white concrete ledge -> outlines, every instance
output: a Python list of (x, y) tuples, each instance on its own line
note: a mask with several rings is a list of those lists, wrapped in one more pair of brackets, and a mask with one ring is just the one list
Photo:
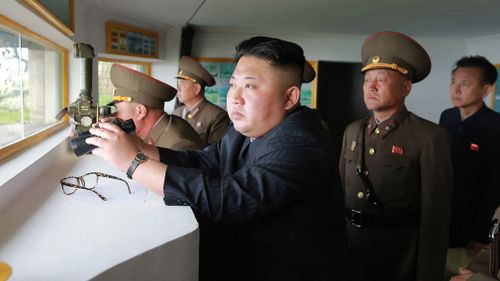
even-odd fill
[[(77, 158), (68, 148), (66, 142), (62, 142), (29, 167), (4, 184), (0, 189), (0, 197), (4, 206), (0, 213), (0, 260), (8, 263), (14, 269), (10, 280), (88, 280), (94, 278), (101, 280), (197, 280), (198, 272), (198, 225), (190, 208), (165, 206), (161, 197), (147, 192), (134, 182), (127, 179), (123, 172), (113, 169), (101, 159), (92, 155), (87, 155)], [(65, 176), (79, 176), (92, 171), (103, 172), (126, 179), (130, 185), (133, 194), (128, 194), (126, 187), (122, 182), (110, 179), (100, 179), (96, 190), (108, 198), (108, 201), (102, 201), (92, 192), (81, 190), (70, 196), (64, 195), (58, 181)], [(6, 203), (5, 197), (12, 201)]]

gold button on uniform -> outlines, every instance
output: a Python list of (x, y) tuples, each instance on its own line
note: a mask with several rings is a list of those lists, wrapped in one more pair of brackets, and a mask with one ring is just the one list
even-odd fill
[(368, 152), (369, 152), (370, 155), (374, 155), (375, 153), (375, 149), (374, 148), (370, 148)]
[(357, 194), (357, 198), (362, 199), (364, 197), (364, 193), (362, 192), (358, 192)]
[(380, 133), (380, 131), (378, 127), (375, 129), (375, 133), (378, 134)]

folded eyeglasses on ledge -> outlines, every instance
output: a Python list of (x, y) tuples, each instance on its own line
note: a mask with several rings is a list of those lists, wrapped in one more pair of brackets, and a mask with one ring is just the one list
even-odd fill
[(94, 190), (98, 183), (100, 177), (104, 177), (121, 181), (125, 183), (127, 187), (128, 193), (131, 194), (130, 186), (127, 181), (118, 177), (111, 175), (99, 172), (90, 172), (78, 177), (72, 176), (66, 177), (60, 180), (61, 187), (64, 194), (68, 195), (68, 196), (73, 194), (78, 190), (87, 190), (92, 192), (96, 194), (101, 200), (105, 201), (108, 199), (100, 193)]

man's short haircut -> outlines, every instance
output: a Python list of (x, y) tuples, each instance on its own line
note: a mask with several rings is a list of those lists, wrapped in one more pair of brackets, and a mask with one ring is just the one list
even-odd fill
[(275, 67), (292, 70), (297, 75), (293, 78), (294, 84), (300, 86), (302, 83), (302, 79), (304, 68), (305, 59), (303, 49), (295, 43), (274, 38), (259, 36), (243, 41), (236, 47), (237, 53), (235, 57), (237, 61), (244, 56), (253, 56), (265, 60)]
[(274, 40), (275, 39), (271, 37), (261, 36), (257, 36), (241, 41), (235, 48), (236, 52), (235, 57), (235, 62), (238, 62), (239, 60), (244, 54), (257, 45), (263, 42)]
[(492, 85), (496, 82), (498, 75), (496, 67), (492, 64), (483, 56), (476, 55), (474, 56), (465, 56), (460, 59), (456, 62), (454, 67), (452, 71), (452, 75), (458, 68), (471, 67), (478, 67), (481, 71), (481, 78), (483, 82), (487, 84)]

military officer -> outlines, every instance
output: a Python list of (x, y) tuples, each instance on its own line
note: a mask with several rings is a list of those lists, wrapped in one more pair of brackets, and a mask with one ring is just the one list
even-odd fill
[(173, 114), (187, 120), (189, 124), (193, 127), (200, 136), (205, 146), (210, 144), (217, 143), (223, 136), (228, 126), (230, 121), (226, 111), (210, 102), (204, 96), (205, 90), (205, 86), (211, 86), (215, 85), (215, 81), (212, 75), (198, 62), (190, 57), (184, 56), (180, 58), (179, 66), (180, 70), (176, 78), (178, 79), (177, 85), (178, 93), (177, 95), (180, 102), (184, 104), (174, 110)]
[(447, 245), (451, 195), (452, 173), (449, 142), (444, 129), (409, 112), (405, 106), (405, 99), (410, 93), (413, 84), (424, 79), (430, 72), (431, 62), (427, 53), (419, 43), (404, 34), (386, 31), (372, 34), (364, 42), (361, 53), (363, 65), (364, 80), (363, 89), (365, 106), (374, 113), (368, 117), (350, 124), (345, 130), (339, 168), (342, 182), (345, 190), (347, 227), (355, 266), (366, 274), (369, 280), (443, 280)]
[(124, 120), (131, 119), (135, 122), (137, 136), (146, 142), (158, 146), (177, 150), (184, 149), (199, 149), (203, 147), (203, 143), (194, 129), (184, 120), (176, 116), (166, 114), (163, 109), (165, 101), (169, 101), (175, 97), (176, 91), (174, 88), (165, 83), (146, 75), (118, 64), (114, 64), (111, 68), (110, 73), (111, 82), (115, 88), (112, 99), (117, 109), (116, 117)]

